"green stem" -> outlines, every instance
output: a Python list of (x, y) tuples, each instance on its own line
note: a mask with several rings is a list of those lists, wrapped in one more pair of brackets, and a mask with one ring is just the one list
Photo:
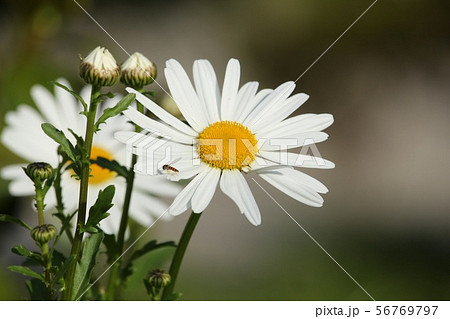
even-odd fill
[(169, 300), (170, 296), (173, 294), (173, 290), (176, 282), (178, 273), (188, 244), (198, 222), (201, 216), (201, 213), (196, 213), (192, 212), (186, 225), (176, 249), (170, 268), (169, 273), (171, 277), (171, 281), (165, 288), (162, 295), (162, 300)]
[[(134, 167), (137, 161), (137, 157), (134, 153), (132, 156), (132, 162), (130, 168), (128, 172), (127, 180), (127, 184), (123, 208), (119, 230), (118, 234), (117, 245), (117, 253), (115, 259), (119, 258), (123, 251), (124, 247), (124, 242), (125, 234), (128, 223), (132, 192), (134, 184), (134, 180), (135, 176)], [(105, 298), (107, 300), (114, 300), (116, 293), (116, 289), (118, 285), (118, 278), (120, 271), (121, 264), (118, 260), (112, 267), (106, 291)], [(144, 111), (142, 103), (137, 102), (137, 110), (142, 113)], [(140, 132), (141, 128), (136, 125), (135, 130), (136, 132)]]
[(38, 214), (38, 225), (40, 226), (44, 224), (44, 198), (45, 196), (43, 190), (41, 186), (35, 188), (35, 196), (36, 206)]
[(92, 88), (89, 110), (87, 116), (87, 120), (85, 140), (86, 158), (82, 159), (82, 164), (80, 180), (80, 188), (78, 209), (77, 224), (71, 251), (71, 255), (75, 255), (76, 261), (71, 264), (66, 274), (66, 287), (64, 293), (64, 300), (73, 300), (72, 292), (74, 281), (75, 269), (81, 253), (83, 234), (80, 229), (85, 226), (87, 207), (87, 201), (90, 170), (90, 158), (95, 127), (96, 112), (99, 101), (100, 91), (101, 87), (93, 85)]
[[(65, 164), (64, 161), (58, 164), (55, 179), (53, 184), (54, 186), (57, 203), (56, 208), (58, 213), (62, 215), (64, 215), (64, 205), (62, 195), (62, 187), (61, 183), (62, 169)], [(73, 244), (73, 236), (70, 230), (70, 227), (66, 227), (65, 232), (71, 244), (72, 242)]]

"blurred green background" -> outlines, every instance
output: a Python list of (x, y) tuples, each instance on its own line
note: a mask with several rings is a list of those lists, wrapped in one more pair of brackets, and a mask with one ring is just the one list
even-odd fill
[[(304, 92), (312, 96), (298, 113), (332, 113), (335, 117), (328, 141), (318, 145), (321, 154), (337, 164), (332, 171), (306, 170), (330, 188), (323, 209), (311, 208), (295, 201), (262, 181), (261, 183), (314, 238), (377, 300), (450, 300), (450, 150), (448, 140), (450, 133), (450, 19), (450, 2), (445, 0), (380, 0), (329, 52), (298, 81), (295, 93)], [(372, 0), (319, 0), (141, 1), (94, 1), (78, 0), (80, 4), (129, 52), (139, 51), (154, 61), (160, 69), (158, 81), (166, 87), (163, 71), (164, 61), (172, 57), (179, 60), (189, 72), (195, 58), (208, 58), (215, 67), (219, 79), (223, 79), (225, 65), (230, 57), (239, 58), (242, 68), (242, 82), (258, 79), (261, 88), (278, 86), (282, 82), (295, 79), (371, 4)], [(252, 181), (250, 175), (248, 180), (261, 209), (263, 223), (258, 227), (251, 226), (230, 200), (219, 191), (200, 221), (187, 252), (176, 290), (184, 292), (184, 300), (367, 300), (368, 296)], [(31, 103), (29, 92), (31, 85), (65, 77), (79, 90), (83, 84), (78, 76), (78, 54), (85, 55), (97, 45), (106, 46), (120, 63), (128, 56), (72, 1), (9, 1), (0, 3), (0, 132), (3, 127), (5, 113), (21, 103)], [(0, 300), (20, 300), (26, 295), (22, 277), (8, 271), (5, 266), (21, 262), (9, 250), (16, 243), (31, 244), (26, 233), (15, 226), (0, 224)], [(26, 219), (32, 219), (30, 199), (9, 198), (6, 181), (0, 181), (0, 212), (19, 215)], [(158, 223), (148, 236), (177, 241), (188, 217), (187, 213), (168, 223)], [(0, 145), (0, 166), (17, 162), (18, 158)], [(128, 291), (123, 299), (145, 299), (139, 291)], [(160, 98), (165, 93), (154, 86)], [(124, 88), (116, 84), (117, 92)]]

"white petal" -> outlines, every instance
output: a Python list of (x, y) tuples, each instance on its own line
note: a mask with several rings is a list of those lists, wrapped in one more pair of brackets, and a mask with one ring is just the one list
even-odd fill
[(265, 151), (261, 151), (257, 154), (264, 159), (267, 159), (274, 162), (279, 164), (284, 165), (299, 167), (311, 168), (330, 169), (336, 167), (333, 163), (325, 159), (308, 155), (299, 154), (287, 152), (277, 152)]
[(237, 122), (245, 124), (246, 120), (256, 107), (266, 99), (273, 91), (272, 89), (263, 89), (250, 99), (245, 107), (237, 118), (236, 120)]
[(48, 122), (52, 123), (55, 127), (61, 128), (61, 123), (58, 114), (62, 111), (58, 108), (65, 107), (62, 105), (56, 105), (54, 96), (50, 93), (47, 89), (40, 85), (36, 85), (31, 88), (31, 95), (38, 108)]
[(241, 173), (237, 170), (223, 170), (222, 175), (220, 181), (220, 187), (223, 192), (228, 196), (236, 203), (240, 210), (247, 218), (252, 224), (256, 226), (261, 224), (261, 217), (258, 206), (248, 185)]
[(127, 92), (136, 94), (136, 99), (143, 104), (144, 108), (145, 107), (163, 121), (184, 133), (191, 136), (197, 136), (198, 134), (197, 132), (177, 118), (172, 115), (159, 106), (148, 98), (142, 94), (133, 89), (128, 87), (126, 88)]
[(293, 133), (308, 132), (316, 131), (318, 132), (323, 130), (330, 126), (334, 122), (333, 115), (329, 114), (311, 114), (302, 114), (285, 120), (273, 126), (266, 127), (257, 132), (262, 136), (279, 137), (284, 137), (288, 136)]
[(270, 173), (258, 172), (259, 176), (260, 176), (275, 187), (286, 194), (297, 200), (306, 204), (310, 206), (317, 207), (321, 207), (323, 204), (323, 200), (321, 196), (311, 188), (300, 183), (296, 183), (295, 180), (290, 179), (285, 176)]
[(182, 71), (187, 80), (182, 80), (181, 75), (171, 68), (167, 67), (164, 71), (169, 88), (173, 98), (183, 116), (194, 130), (199, 132), (208, 125), (205, 117), (199, 100), (193, 88), (189, 79), (183, 69)]
[(290, 97), (282, 103), (279, 104), (274, 108), (265, 114), (258, 123), (255, 123), (252, 129), (256, 131), (266, 128), (269, 129), (274, 126), (279, 124), (283, 120), (286, 118), (296, 110), (309, 99), (309, 96), (303, 93), (299, 93)]
[[(61, 125), (60, 129), (66, 129), (70, 127), (74, 132), (80, 135), (83, 135), (85, 128), (85, 119), (80, 113), (82, 110), (81, 104), (68, 92), (62, 88), (55, 85), (54, 88), (56, 103), (58, 108), (57, 113), (59, 116)], [(62, 84), (69, 88), (71, 88), (70, 84), (66, 79), (62, 78), (58, 78), (57, 82)]]
[(196, 190), (192, 198), (192, 210), (197, 213), (203, 212), (209, 204), (215, 192), (218, 183), (220, 178), (221, 170), (213, 168), (210, 168), (207, 174)]
[(143, 194), (145, 193), (149, 193), (155, 196), (170, 197), (174, 197), (181, 191), (182, 187), (178, 183), (174, 183), (169, 181), (163, 176), (153, 176), (137, 174), (135, 176), (135, 187), (138, 192)]
[(258, 149), (264, 151), (277, 151), (300, 147), (309, 145), (317, 143), (324, 141), (328, 139), (328, 134), (321, 132), (305, 132), (303, 133), (293, 133), (292, 135), (284, 136), (274, 136), (270, 135), (270, 138), (267, 138), (257, 135), (256, 136), (258, 140)]
[[(255, 97), (259, 84), (258, 82), (249, 82), (245, 84), (239, 89), (236, 100), (236, 108), (233, 120), (238, 121), (241, 117), (242, 114), (248, 109), (250, 105), (250, 101)], [(246, 113), (248, 114), (251, 110), (248, 110)]]
[(267, 115), (271, 114), (274, 112), (279, 112), (280, 105), (282, 105), (295, 88), (295, 83), (291, 81), (282, 84), (275, 89), (269, 96), (256, 106), (253, 110), (245, 120), (245, 125), (253, 128), (261, 119), (267, 118), (266, 114)]
[(165, 137), (172, 139), (177, 142), (187, 144), (193, 144), (193, 137), (185, 134), (173, 128), (162, 123), (156, 121), (148, 117), (134, 109), (130, 108), (123, 112), (125, 116), (136, 124), (147, 130), (160, 136)]
[(177, 196), (172, 204), (169, 208), (169, 214), (175, 216), (180, 214), (184, 212), (191, 207), (191, 201), (194, 194), (196, 190), (208, 172), (207, 170), (204, 170), (193, 179)]
[(277, 166), (279, 167), (274, 167), (262, 168), (255, 173), (262, 175), (276, 175), (284, 178), (293, 184), (300, 184), (311, 188), (316, 192), (324, 194), (328, 192), (328, 188), (322, 183), (316, 179), (306, 174), (291, 167), (287, 167)]
[(216, 75), (212, 66), (208, 60), (195, 60), (193, 67), (193, 74), (195, 86), (198, 95), (203, 104), (206, 109), (206, 113), (208, 121), (208, 123), (212, 123), (220, 121), (220, 113), (219, 109), (220, 97), (220, 92), (217, 80)]
[(222, 97), (220, 106), (221, 112), (221, 120), (234, 120), (236, 112), (236, 102), (239, 87), (240, 73), (240, 68), (239, 61), (235, 59), (230, 59), (227, 65), (224, 81), (222, 93)]

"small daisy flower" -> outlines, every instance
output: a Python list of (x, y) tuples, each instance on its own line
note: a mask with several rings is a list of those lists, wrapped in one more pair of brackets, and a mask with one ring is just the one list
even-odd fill
[[(304, 114), (287, 118), (308, 99), (308, 95), (301, 93), (289, 97), (295, 87), (295, 82), (287, 82), (274, 89), (264, 89), (257, 93), (258, 82), (248, 82), (239, 89), (240, 67), (238, 60), (232, 58), (228, 63), (221, 94), (213, 67), (207, 60), (198, 60), (194, 62), (193, 69), (194, 87), (180, 63), (172, 59), (166, 62), (165, 75), (171, 94), (188, 124), (181, 121), (161, 108), (145, 96), (130, 88), (126, 91), (137, 94), (135, 98), (164, 123), (153, 120), (131, 108), (124, 112), (129, 119), (152, 133), (146, 140), (147, 163), (139, 163), (148, 167), (158, 166), (156, 170), (148, 170), (149, 174), (166, 174), (171, 179), (193, 179), (175, 199), (168, 212), (173, 215), (178, 215), (190, 208), (197, 213), (204, 211), (213, 197), (217, 186), (236, 203), (240, 210), (253, 225), (259, 225), (261, 221), (260, 211), (243, 174), (254, 171), (269, 183), (293, 198), (311, 206), (322, 206), (323, 200), (320, 194), (327, 193), (327, 188), (320, 182), (293, 167), (333, 168), (334, 164), (329, 161), (302, 153), (298, 154), (287, 150), (321, 142), (327, 139), (328, 135), (322, 131), (333, 123), (333, 116), (329, 114)], [(115, 137), (126, 143), (144, 139), (131, 132), (118, 132)], [(174, 163), (163, 163), (166, 154), (169, 147)], [(165, 141), (165, 147), (156, 147)], [(166, 165), (164, 170), (161, 164)]]
[[(72, 143), (76, 143), (68, 128), (72, 129), (77, 135), (84, 136), (86, 121), (85, 117), (80, 114), (82, 106), (71, 94), (59, 87), (55, 86), (55, 96), (39, 84), (31, 88), (31, 95), (39, 111), (27, 105), (19, 105), (17, 110), (6, 113), (6, 126), (1, 135), (1, 142), (14, 153), (29, 162), (47, 162), (54, 167), (58, 166), (57, 144), (42, 131), (41, 124), (47, 122), (62, 130)], [(153, 177), (137, 174), (135, 180), (135, 185), (130, 208), (130, 217), (144, 226), (148, 226), (167, 209), (168, 205), (154, 196), (175, 196), (180, 190), (179, 186), (168, 181), (163, 176)], [(124, 178), (116, 177), (115, 173), (94, 164), (91, 168), (91, 176), (89, 180), (88, 207), (93, 205), (100, 190), (111, 184), (117, 187), (113, 202), (114, 206), (109, 210), (110, 216), (102, 221), (100, 227), (107, 233), (113, 234), (118, 232), (126, 185)], [(133, 130), (134, 126), (122, 115), (108, 120), (106, 125), (101, 125), (101, 130), (95, 135), (91, 158), (103, 157), (116, 160), (120, 163), (125, 163), (123, 145), (112, 136), (117, 129), (128, 130)], [(24, 163), (7, 166), (1, 169), (1, 176), (5, 179), (10, 180), (9, 189), (10, 193), (15, 196), (32, 196), (34, 192), (33, 184), (24, 173), (22, 168), (28, 165)], [(72, 177), (73, 172), (67, 169), (62, 176), (63, 199), (67, 212), (72, 212), (78, 207), (79, 181)], [(45, 202), (48, 208), (56, 207), (56, 196), (53, 190), (48, 192)], [(87, 86), (82, 90), (81, 95), (85, 101), (89, 101), (91, 87)], [(116, 98), (105, 101), (103, 107), (113, 107), (120, 99)], [(57, 81), (71, 87), (63, 78)]]

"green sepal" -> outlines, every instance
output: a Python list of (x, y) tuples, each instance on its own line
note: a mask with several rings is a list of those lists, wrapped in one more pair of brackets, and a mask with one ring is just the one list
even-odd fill
[(123, 98), (113, 107), (105, 109), (100, 117), (95, 124), (95, 131), (96, 133), (99, 129), (100, 124), (105, 123), (107, 119), (111, 118), (116, 116), (127, 109), (130, 104), (135, 100), (136, 95), (134, 94), (128, 94)]
[(71, 160), (75, 163), (77, 162), (75, 154), (75, 149), (74, 147), (61, 130), (59, 130), (49, 123), (42, 123), (41, 127), (45, 134), (49, 136), (51, 138), (62, 147), (63, 150)]
[(110, 214), (106, 212), (113, 206), (112, 201), (115, 193), (115, 189), (114, 185), (109, 185), (103, 190), (99, 191), (97, 199), (94, 205), (90, 208), (89, 213), (89, 217), (84, 227), (79, 230), (82, 232), (87, 232), (96, 233), (98, 230), (98, 225), (100, 221), (108, 217)]
[(83, 107), (83, 111), (80, 113), (87, 116), (88, 112), (88, 106), (82, 97), (78, 94), (69, 88), (59, 82), (53, 81), (51, 83), (67, 91), (68, 92), (81, 102), (81, 103)]
[(80, 261), (77, 263), (75, 271), (74, 283), (72, 291), (72, 295), (75, 301), (76, 300), (80, 299), (83, 295), (89, 288), (90, 281), (93, 269), (96, 263), (96, 259), (100, 249), (100, 246), (103, 240), (104, 235), (102, 231), (98, 231), (97, 233), (92, 234), (86, 238), (84, 242)]
[(97, 157), (97, 159), (90, 161), (94, 164), (96, 164), (105, 169), (107, 169), (118, 174), (118, 175), (122, 177), (127, 178), (128, 174), (128, 171), (126, 167), (121, 165), (115, 160), (110, 160), (106, 158), (102, 157)]
[(4, 214), (0, 214), (0, 222), (5, 221), (7, 222), (11, 222), (21, 226), (31, 231), (33, 229), (30, 226), (20, 219), (10, 215)]

